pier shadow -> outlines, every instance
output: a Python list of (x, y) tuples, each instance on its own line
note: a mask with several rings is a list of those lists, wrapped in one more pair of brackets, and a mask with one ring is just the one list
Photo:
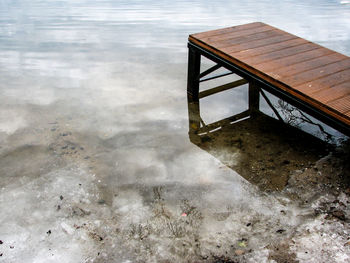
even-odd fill
[(258, 186), (262, 191), (278, 191), (283, 189), (287, 185), (290, 174), (295, 171), (304, 169), (313, 166), (315, 162), (327, 153), (328, 144), (325, 142), (311, 135), (262, 113), (257, 113), (253, 116), (249, 116), (245, 113), (234, 116), (206, 125), (204, 123), (200, 115), (199, 106), (199, 102), (191, 102), (190, 99), (188, 104), (189, 114), (189, 137), (191, 142), (212, 155), (229, 168), (235, 171), (251, 183)]

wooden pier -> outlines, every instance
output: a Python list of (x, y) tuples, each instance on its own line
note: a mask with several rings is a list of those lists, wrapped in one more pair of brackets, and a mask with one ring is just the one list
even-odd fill
[[(189, 105), (196, 107), (199, 113), (199, 99), (206, 96), (245, 84), (249, 82), (249, 110), (243, 112), (226, 120), (233, 121), (250, 116), (259, 110), (260, 94), (273, 109), (276, 115), (281, 119), (281, 117), (273, 106), (264, 92), (265, 90), (287, 102), (350, 137), (350, 58), (346, 56), (316, 44), (263, 23), (256, 22), (248, 24), (215, 30), (189, 35), (189, 41), (188, 84), (187, 89)], [(228, 75), (229, 74), (237, 74), (241, 79), (212, 89), (200, 92), (200, 83)], [(192, 115), (190, 110), (190, 130), (196, 134), (201, 130), (201, 120)], [(201, 55), (216, 63), (213, 67), (201, 72)], [(212, 76), (212, 73), (221, 68), (227, 69), (228, 73)]]

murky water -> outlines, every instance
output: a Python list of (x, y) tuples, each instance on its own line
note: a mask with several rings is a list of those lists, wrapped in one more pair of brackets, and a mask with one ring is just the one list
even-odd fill
[[(0, 241), (0, 262), (225, 262), (267, 262), (275, 257), (270, 252), (274, 244), (304, 230), (311, 208), (301, 207), (286, 195), (273, 191), (284, 189), (290, 172), (312, 165), (324, 154), (322, 142), (314, 141), (315, 150), (308, 152), (309, 147), (294, 146), (293, 141), (276, 141), (276, 135), (269, 136), (269, 132), (254, 133), (255, 124), (243, 124), (233, 138), (215, 132), (212, 138), (191, 142), (188, 136), (188, 108), (186, 96), (187, 60), (187, 37), (191, 33), (256, 21), (262, 21), (350, 56), (350, 4), (346, 1), (198, 1), (25, 1), (0, 0)], [(201, 105), (204, 122), (212, 122), (239, 112), (246, 107), (246, 89), (239, 89), (204, 99)], [(297, 250), (306, 244), (297, 240), (290, 253), (307, 262), (321, 254), (318, 248), (322, 247), (331, 257), (347, 260), (348, 248), (327, 251), (327, 242), (336, 242), (334, 237), (324, 240), (312, 239), (318, 246), (307, 255)], [(279, 180), (279, 171), (284, 174)], [(339, 243), (345, 241), (339, 236)]]

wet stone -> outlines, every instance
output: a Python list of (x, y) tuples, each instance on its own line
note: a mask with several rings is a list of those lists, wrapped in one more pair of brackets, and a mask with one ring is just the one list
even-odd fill
[(106, 203), (105, 200), (101, 199), (99, 201), (98, 199), (98, 204), (100, 204), (101, 205)]
[(290, 164), (290, 161), (288, 160), (284, 160), (282, 163), (282, 165), (286, 165)]
[(65, 137), (72, 134), (70, 133), (72, 132), (63, 132), (65, 133), (60, 133), (61, 136)]
[(337, 211), (333, 211), (331, 214), (335, 217), (339, 219), (345, 221), (343, 220), (347, 220), (346, 219), (344, 212), (339, 210), (335, 210)]

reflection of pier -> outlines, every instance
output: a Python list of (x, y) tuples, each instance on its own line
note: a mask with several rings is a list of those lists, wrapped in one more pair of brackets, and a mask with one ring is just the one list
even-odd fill
[(189, 134), (191, 142), (195, 144), (202, 149), (208, 152), (218, 159), (224, 164), (237, 172), (247, 180), (265, 190), (281, 190), (286, 184), (289, 176), (292, 171), (298, 170), (308, 167), (325, 153), (325, 143), (311, 135), (290, 126), (263, 114), (258, 113), (253, 117), (243, 119), (235, 122), (238, 115), (206, 125), (201, 120), (198, 102), (189, 101), (188, 106), (190, 119)]

